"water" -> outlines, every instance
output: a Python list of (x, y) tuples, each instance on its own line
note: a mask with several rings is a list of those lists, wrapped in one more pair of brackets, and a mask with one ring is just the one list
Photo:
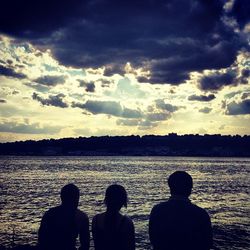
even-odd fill
[(35, 244), (37, 240), (37, 232), (42, 215), (47, 209), (60, 203), (59, 194), (61, 187), (70, 182), (75, 183), (81, 191), (80, 209), (88, 213), (90, 221), (95, 214), (104, 210), (103, 201), (104, 193), (107, 186), (113, 183), (122, 184), (127, 190), (129, 197), (129, 204), (127, 209), (122, 211), (130, 216), (134, 221), (136, 232), (137, 250), (150, 249), (148, 235), (148, 217), (152, 207), (159, 202), (167, 199), (169, 191), (166, 182), (166, 177), (176, 170), (187, 170), (194, 178), (194, 190), (190, 199), (196, 204), (206, 209), (210, 213), (214, 231), (215, 246), (220, 249), (238, 250), (243, 249), (250, 249), (249, 209), (250, 207), (249, 196), (250, 158), (196, 158), (174, 157), (0, 157), (1, 168), (0, 179), (1, 195), (0, 206), (1, 210), (0, 245), (9, 245), (14, 238), (15, 243), (26, 243)]

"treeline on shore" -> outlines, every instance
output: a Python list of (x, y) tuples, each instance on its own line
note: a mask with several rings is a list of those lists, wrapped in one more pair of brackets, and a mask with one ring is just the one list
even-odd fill
[(112, 136), (68, 138), (60, 139), (49, 139), (37, 141), (31, 141), (33, 140), (14, 142), (0, 143), (0, 155), (30, 155), (47, 156), (52, 155), (79, 156), (83, 155), (88, 156), (122, 155), (131, 156), (196, 156), (241, 157), (250, 157), (250, 136), (241, 136), (237, 135), (231, 136), (217, 135), (179, 135), (172, 133), (164, 136), (146, 135), (141, 137), (132, 135), (130, 136)]

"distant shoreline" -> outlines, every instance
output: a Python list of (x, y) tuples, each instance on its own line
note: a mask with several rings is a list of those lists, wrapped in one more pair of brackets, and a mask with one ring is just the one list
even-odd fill
[(161, 156), (198, 157), (250, 157), (250, 135), (241, 136), (237, 135), (233, 136), (213, 135), (178, 135), (173, 133), (165, 136), (160, 136), (148, 135), (140, 137), (141, 136), (113, 136), (91, 137), (87, 138), (83, 137), (75, 138), (51, 139), (36, 141), (27, 141), (0, 143), (0, 155), (25, 156)]

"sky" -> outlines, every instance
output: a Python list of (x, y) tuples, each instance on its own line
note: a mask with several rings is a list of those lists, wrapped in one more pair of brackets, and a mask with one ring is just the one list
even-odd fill
[(28, 0), (24, 1), (14, 0), (1, 2), (0, 22), (0, 142), (50, 138), (128, 135), (165, 135), (169, 133), (186, 134), (197, 134), (250, 135), (250, 17), (250, 5), (248, 0), (158, 0), (76, 0), (66, 1)]

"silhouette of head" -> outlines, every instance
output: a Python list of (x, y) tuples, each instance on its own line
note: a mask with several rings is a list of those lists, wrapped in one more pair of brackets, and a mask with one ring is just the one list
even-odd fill
[(120, 185), (116, 184), (112, 184), (114, 185), (110, 185), (106, 190), (105, 196), (105, 200), (104, 201), (108, 209), (115, 211), (119, 211), (120, 210), (122, 206), (127, 207), (127, 193), (124, 187)]
[(191, 193), (193, 185), (193, 181), (192, 178), (187, 172), (183, 171), (177, 171), (175, 172), (169, 176), (168, 181), (169, 188), (172, 195), (179, 195), (188, 197)]
[(77, 208), (79, 201), (80, 192), (77, 186), (71, 183), (64, 186), (61, 190), (61, 197), (62, 205), (69, 207), (76, 208)]

